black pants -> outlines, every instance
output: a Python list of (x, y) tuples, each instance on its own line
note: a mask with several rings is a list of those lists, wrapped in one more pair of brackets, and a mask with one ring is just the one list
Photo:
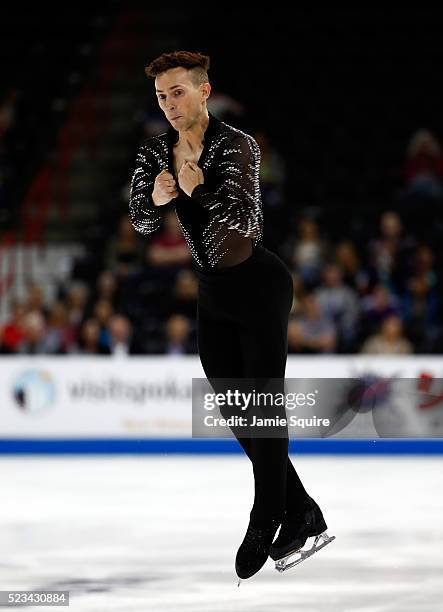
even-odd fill
[[(278, 256), (262, 246), (258, 246), (246, 260), (233, 266), (218, 269), (210, 274), (197, 273), (199, 280), (198, 307), (198, 345), (201, 362), (208, 380), (227, 378), (269, 379), (281, 379), (283, 386), (287, 356), (287, 333), (288, 319), (293, 297), (292, 277), (287, 267)], [(290, 514), (296, 514), (305, 508), (308, 496), (288, 456), (288, 437), (242, 437), (237, 429), (231, 428), (252, 463), (255, 483), (255, 495), (250, 517), (255, 524), (262, 524), (276, 517), (281, 518), (286, 510)]]

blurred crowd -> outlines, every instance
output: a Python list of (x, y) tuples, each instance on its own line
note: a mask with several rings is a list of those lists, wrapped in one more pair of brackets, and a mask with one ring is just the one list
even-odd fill
[[(380, 216), (378, 232), (363, 248), (349, 240), (333, 243), (325, 237), (318, 222), (310, 217), (302, 217), (282, 247), (281, 255), (292, 272), (294, 295), (289, 325), (289, 353), (354, 353), (387, 354), (438, 353), (443, 351), (441, 290), (434, 253), (429, 245), (419, 242), (406, 230), (398, 212), (386, 211)], [(106, 265), (92, 286), (75, 279), (59, 287), (57, 299), (49, 304), (44, 302), (42, 287), (31, 285), (25, 300), (14, 299), (11, 304), (11, 317), (0, 325), (0, 349), (2, 353), (37, 354), (196, 354), (197, 279), (192, 269), (191, 255), (182, 234), (174, 210), (165, 214), (162, 230), (147, 239), (136, 233), (127, 215), (122, 216), (115, 236), (110, 239), (105, 257)]]
[[(284, 188), (287, 175), (284, 160), (272, 145), (264, 132), (256, 130), (253, 134), (261, 149), (261, 185), (265, 219), (264, 245), (282, 257), (293, 275), (294, 295), (288, 330), (289, 353), (315, 354), (326, 353), (406, 354), (443, 352), (443, 325), (439, 255), (432, 243), (416, 233), (412, 220), (393, 209), (381, 211), (374, 227), (363, 242), (346, 237), (335, 240), (319, 218), (309, 214), (288, 214)], [(161, 229), (146, 238), (135, 231), (128, 217), (129, 184), (121, 191), (124, 211), (116, 228), (110, 230), (100, 273), (86, 282), (73, 274), (70, 281), (59, 286), (56, 300), (46, 304), (42, 287), (31, 284), (25, 299), (11, 299), (9, 319), (0, 323), (0, 352), (4, 354), (101, 354), (106, 355), (197, 354), (196, 322), (198, 281), (192, 269), (191, 256), (174, 211), (165, 212)], [(411, 139), (402, 169), (403, 187), (397, 195), (400, 202), (418, 197), (438, 201), (442, 198), (443, 160), (438, 140), (427, 130), (418, 130)], [(219, 105), (218, 116), (223, 119), (223, 111), (240, 114), (244, 111), (221, 96), (214, 101)], [(145, 136), (162, 130), (161, 120), (154, 114), (145, 125)]]

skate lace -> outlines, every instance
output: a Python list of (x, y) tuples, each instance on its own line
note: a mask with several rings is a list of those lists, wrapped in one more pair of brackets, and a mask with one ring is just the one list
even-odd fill
[(265, 545), (267, 540), (275, 533), (276, 527), (272, 526), (268, 528), (263, 528), (248, 526), (248, 528), (244, 540), (244, 544), (249, 547), (256, 547), (261, 545)]
[(257, 528), (249, 527), (248, 528), (248, 529), (244, 539), (245, 544), (249, 546), (254, 545), (259, 538), (260, 538), (262, 532), (263, 531)]

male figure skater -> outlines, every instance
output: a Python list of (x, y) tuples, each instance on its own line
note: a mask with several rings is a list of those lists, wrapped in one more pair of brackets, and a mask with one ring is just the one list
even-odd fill
[[(177, 51), (155, 58), (144, 71), (154, 79), (158, 103), (171, 127), (163, 134), (148, 138), (140, 147), (132, 180), (129, 207), (130, 217), (135, 228), (146, 235), (159, 227), (164, 209), (174, 207), (192, 255), (194, 268), (199, 280), (197, 323), (200, 360), (208, 380), (247, 377), (251, 379), (284, 379), (287, 355), (287, 324), (293, 297), (292, 276), (282, 260), (262, 245), (263, 217), (259, 179), (260, 151), (256, 142), (250, 135), (215, 118), (206, 108), (211, 86), (208, 79), (209, 57), (200, 53)], [(233, 431), (252, 463), (255, 488), (254, 501), (246, 534), (237, 552), (235, 566), (239, 578), (250, 578), (263, 566), (269, 554), (276, 560), (303, 546), (307, 538), (325, 531), (326, 525), (319, 507), (307, 493), (288, 457), (288, 438), (242, 437), (237, 430)], [(280, 525), (279, 537), (272, 543)]]

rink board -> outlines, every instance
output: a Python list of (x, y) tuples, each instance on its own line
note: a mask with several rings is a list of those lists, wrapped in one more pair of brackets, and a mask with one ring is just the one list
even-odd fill
[[(191, 435), (191, 402), (192, 380), (204, 376), (198, 356), (152, 356), (132, 358), (86, 357), (4, 357), (0, 359), (0, 454), (234, 454), (243, 452), (236, 439), (215, 437), (203, 439)], [(289, 451), (296, 454), (366, 455), (419, 454), (430, 455), (443, 453), (443, 423), (443, 357), (437, 356), (387, 357), (349, 356), (292, 356), (288, 358), (286, 376), (304, 379), (319, 376), (330, 378), (349, 378), (372, 375), (383, 378), (394, 376), (423, 381), (439, 400), (431, 410), (418, 410), (413, 406), (408, 409), (420, 414), (419, 421), (405, 410), (404, 429), (395, 436), (377, 435), (372, 423), (371, 413), (359, 414), (347, 428), (344, 437), (292, 437)]]

